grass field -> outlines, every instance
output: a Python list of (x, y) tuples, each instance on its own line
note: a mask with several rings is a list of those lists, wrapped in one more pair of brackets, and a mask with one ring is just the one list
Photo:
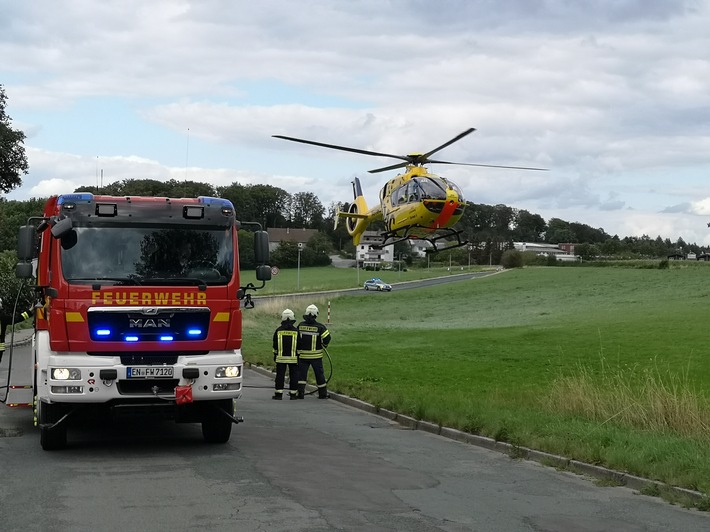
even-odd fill
[[(331, 318), (333, 373), (329, 388), (411, 416), (523, 446), (554, 453), (710, 494), (710, 359), (706, 325), (710, 303), (710, 265), (693, 263), (663, 270), (630, 268), (531, 268), (512, 270), (484, 278), (421, 289), (379, 294), (364, 293), (340, 298), (314, 297), (325, 322), (327, 301), (331, 300)], [(261, 303), (244, 314), (244, 355), (248, 362), (272, 366), (270, 339), (282, 309), (290, 305), (298, 317), (309, 302), (285, 297), (272, 303)], [(320, 269), (299, 271), (304, 286), (327, 278), (330, 289), (338, 276), (352, 275), (352, 270)], [(396, 274), (381, 274), (387, 282), (397, 283)]]

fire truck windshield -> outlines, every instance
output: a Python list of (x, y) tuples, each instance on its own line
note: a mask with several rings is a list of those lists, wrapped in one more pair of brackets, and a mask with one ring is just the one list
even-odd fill
[(77, 243), (67, 249), (61, 248), (61, 261), (64, 278), (71, 283), (90, 283), (98, 281), (114, 284), (182, 284), (191, 280), (203, 282), (209, 285), (225, 285), (232, 279), (234, 266), (233, 248), (231, 228), (219, 227), (211, 228), (188, 226), (157, 227), (153, 226), (120, 225), (96, 227), (74, 227)]

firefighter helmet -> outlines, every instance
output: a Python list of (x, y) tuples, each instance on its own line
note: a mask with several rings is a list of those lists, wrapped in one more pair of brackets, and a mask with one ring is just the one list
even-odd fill
[(294, 312), (290, 309), (285, 309), (282, 313), (282, 318), (281, 316), (282, 321), (288, 321), (286, 320), (295, 321), (295, 317)]
[(307, 316), (311, 315), (309, 316), (317, 317), (319, 312), (318, 307), (312, 304), (306, 308), (305, 315)]

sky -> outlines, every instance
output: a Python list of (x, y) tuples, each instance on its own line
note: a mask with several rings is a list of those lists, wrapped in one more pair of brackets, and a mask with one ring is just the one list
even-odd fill
[(4, 85), (12, 127), (23, 130), (30, 171), (6, 199), (24, 200), (127, 179), (189, 180), (220, 185), (272, 184), (291, 193), (314, 192), (324, 205), (352, 200), (352, 179), (360, 176), (368, 205), (377, 202), (379, 190), (397, 171), (375, 174), (366, 172), (398, 161), (273, 139), (277, 134), (385, 153), (428, 152), (472, 126), (477, 131), (435, 154), (446, 161), (547, 168), (545, 172), (432, 164), (428, 169), (457, 183), (469, 202), (506, 205), (551, 218), (586, 224), (617, 236), (657, 236), (710, 247), (710, 0), (301, 0), (103, 0), (34, 0), (27, 2), (0, 0), (0, 84)]

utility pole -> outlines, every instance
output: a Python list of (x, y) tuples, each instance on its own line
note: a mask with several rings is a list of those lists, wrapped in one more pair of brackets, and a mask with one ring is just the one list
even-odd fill
[(297, 273), (297, 291), (300, 291), (300, 270), (301, 254), (303, 247), (303, 243), (299, 241), (298, 246), (298, 252)]

